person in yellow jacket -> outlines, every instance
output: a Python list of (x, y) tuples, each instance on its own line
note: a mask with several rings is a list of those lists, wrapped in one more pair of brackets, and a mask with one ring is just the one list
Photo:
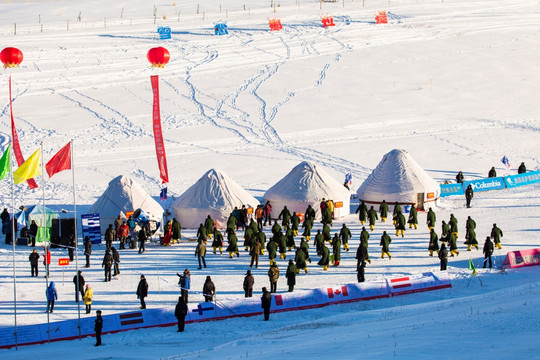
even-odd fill
[(86, 312), (88, 315), (91, 311), (91, 306), (93, 298), (93, 291), (89, 284), (86, 284), (86, 289), (84, 295), (83, 300), (86, 306)]

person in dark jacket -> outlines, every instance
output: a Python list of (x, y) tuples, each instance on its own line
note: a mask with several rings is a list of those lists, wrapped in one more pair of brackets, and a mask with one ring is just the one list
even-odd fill
[(92, 252), (92, 243), (89, 237), (90, 236), (85, 236), (84, 241), (85, 255), (86, 259), (86, 263), (85, 267), (88, 268), (90, 267), (90, 256)]
[(171, 238), (171, 242), (172, 244), (176, 243), (180, 243), (181, 233), (181, 225), (179, 221), (175, 218), (173, 218), (172, 225)]
[(84, 298), (84, 294), (85, 288), (84, 290), (85, 280), (80, 269), (75, 276), (73, 278), (73, 282), (75, 285), (75, 301), (79, 303), (79, 292), (81, 295), (81, 299)]
[(251, 269), (255, 263), (255, 268), (259, 268), (258, 267), (259, 256), (261, 252), (261, 244), (257, 238), (256, 237), (252, 243), (252, 245), (250, 251), (251, 260), (250, 263), (250, 267)]
[(106, 251), (102, 264), (102, 268), (104, 268), (105, 274), (105, 282), (110, 281), (111, 281), (111, 269), (114, 261), (112, 256), (110, 252), (110, 250), (106, 250)]
[(318, 263), (318, 265), (323, 266), (323, 270), (328, 270), (329, 263), (330, 259), (330, 256), (328, 247), (325, 246), (327, 245), (322, 245), (320, 253), (321, 258)]
[(427, 225), (430, 230), (434, 228), (436, 225), (436, 215), (432, 208), (429, 208), (427, 215)]
[(50, 282), (48, 288), (46, 289), (47, 307), (47, 312), (53, 313), (54, 306), (55, 300), (59, 299), (58, 298), (58, 294), (57, 291), (55, 287), (55, 283), (54, 282)]
[(177, 318), (178, 322), (178, 328), (177, 332), (183, 332), (185, 327), (185, 318), (188, 312), (188, 308), (182, 296), (178, 297), (178, 302), (175, 308), (175, 317)]
[(443, 242), (440, 249), (438, 256), (440, 260), (440, 270), (443, 271), (447, 269), (448, 256), (448, 252), (446, 246), (447, 245)]
[[(306, 252), (305, 248), (298, 248), (295, 255), (295, 259), (297, 272), (298, 274), (301, 268), (302, 269), (307, 273), (308, 272), (307, 268), (306, 257)], [(306, 241), (303, 242), (307, 245)]]
[(215, 285), (212, 281), (210, 276), (207, 276), (205, 282), (203, 286), (203, 295), (205, 299), (205, 302), (209, 302), (213, 301), (213, 297), (215, 294)]
[(289, 292), (293, 292), (295, 284), (296, 284), (296, 279), (297, 269), (292, 259), (289, 262), (286, 272), (287, 283)]
[(244, 291), (245, 293), (245, 297), (252, 297), (253, 288), (254, 282), (254, 278), (252, 275), (251, 270), (248, 270), (244, 279), (243, 286)]
[(379, 210), (382, 222), (385, 222), (388, 216), (389, 207), (385, 200), (383, 200), (379, 207)]
[(488, 173), (488, 178), (490, 178), (497, 177), (497, 173), (496, 172), (495, 167), (492, 167)]
[(434, 228), (433, 227), (430, 231), (430, 239), (428, 247), (429, 252), (429, 256), (433, 256), (433, 252), (436, 251), (438, 255), (439, 251), (438, 236), (436, 233)]
[(494, 249), (494, 246), (489, 236), (487, 237), (486, 238), (485, 243), (483, 249), (483, 253), (485, 258), (483, 264), (483, 268), (486, 268), (487, 261), (489, 260), (489, 268), (492, 268), (492, 261), (491, 257), (493, 253)]
[(76, 243), (73, 235), (71, 234), (69, 235), (68, 244), (68, 248), (67, 246), (68, 252), (68, 256), (71, 263), (74, 259), (74, 253), (76, 245)]
[(467, 208), (470, 208), (470, 206), (473, 196), (473, 189), (471, 184), (469, 184), (466, 189), (465, 191), (466, 205)]
[(183, 275), (181, 275), (177, 273), (177, 275), (180, 279), (178, 284), (180, 285), (181, 290), (181, 294), (186, 304), (188, 303), (188, 298), (190, 287), (190, 271), (186, 268), (183, 273)]
[(114, 229), (112, 224), (109, 224), (109, 225), (105, 233), (106, 248), (109, 249), (110, 249), (114, 240), (116, 236), (116, 233)]
[(502, 249), (502, 247), (500, 243), (501, 241), (501, 237), (503, 237), (503, 233), (501, 229), (497, 227), (497, 226), (494, 222), (493, 227), (491, 233), (491, 238), (492, 238), (494, 242), (494, 246), (499, 249)]
[(462, 184), (464, 179), (464, 175), (463, 175), (462, 171), (459, 171), (457, 175), (456, 176), (456, 182)]
[(276, 263), (274, 262), (269, 269), (268, 274), (269, 280), (271, 285), (271, 289), (270, 292), (272, 293), (276, 293), (277, 291), (277, 284), (279, 277), (280, 274), (279, 269)]
[(38, 274), (38, 263), (40, 256), (35, 247), (29, 257), (29, 259), (31, 266), (31, 275), (32, 277), (36, 276), (37, 278)]
[(36, 220), (32, 220), (30, 225), (29, 232), (29, 236), (32, 248), (33, 247), (35, 247), (37, 233), (38, 231), (38, 227), (35, 221)]
[(401, 236), (404, 237), (406, 222), (405, 217), (400, 211), (396, 213), (396, 222), (395, 226), (396, 232), (396, 237), (400, 235), (398, 234), (401, 233)]
[(387, 231), (383, 231), (380, 242), (380, 246), (382, 247), (381, 258), (384, 258), (385, 253), (387, 256), (388, 254), (388, 258), (391, 259), (391, 255), (389, 251), (389, 246), (391, 242), (391, 238), (390, 237), (386, 232)]
[(366, 254), (365, 258), (366, 262), (371, 263), (369, 256), (368, 250), (369, 244), (369, 238), (370, 236), (368, 232), (365, 228), (366, 227), (362, 227), (361, 233), (360, 235), (360, 239), (361, 245), (362, 243), (365, 248)]
[(10, 215), (6, 207), (4, 209), (0, 215), (0, 218), (2, 222), (2, 233), (5, 234), (7, 233), (7, 228), (11, 226), (10, 221)]
[[(213, 230), (214, 226), (214, 221), (211, 217), (209, 213), (207, 217), (205, 220), (204, 226), (206, 230), (206, 233), (207, 237), (211, 237), (212, 235)], [(206, 239), (205, 240), (206, 242)]]
[(364, 201), (361, 201), (355, 212), (359, 214), (359, 220), (363, 226), (367, 218), (368, 210), (367, 206)]
[(205, 256), (206, 254), (206, 241), (199, 240), (198, 243), (195, 253), (195, 256), (197, 256), (199, 265), (198, 269), (202, 269), (201, 264), (205, 266), (203, 267), (206, 268)]
[(518, 168), (518, 174), (522, 174), (527, 172), (526, 166), (525, 165), (523, 161)]
[(369, 222), (370, 230), (373, 231), (376, 223), (376, 220), (378, 220), (378, 218), (377, 212), (372, 205), (369, 210), (367, 215)]
[(101, 336), (103, 325), (102, 313), (100, 309), (96, 313), (95, 325), (94, 329), (96, 336), (96, 342), (95, 346), (100, 346), (101, 344)]
[(338, 234), (336, 232), (334, 236), (331, 243), (332, 244), (333, 256), (333, 265), (336, 266), (336, 267), (340, 265), (341, 255), (340, 257), (341, 251), (341, 239), (340, 239)]
[(417, 210), (414, 204), (412, 204), (409, 213), (409, 220), (408, 218), (409, 229), (410, 229), (414, 226), (415, 229), (417, 229), (418, 220), (417, 211)]
[(270, 292), (269, 293), (266, 287), (262, 287), (263, 294), (261, 298), (261, 307), (263, 308), (264, 314), (264, 321), (268, 321), (269, 319), (270, 310), (272, 298), (272, 296)]
[(147, 236), (146, 231), (144, 227), (143, 227), (138, 231), (139, 249), (138, 253), (141, 254), (145, 252), (145, 243), (147, 240)]
[(141, 275), (139, 284), (138, 285), (136, 293), (138, 299), (140, 299), (140, 303), (141, 303), (140, 309), (146, 309), (146, 306), (144, 298), (148, 296), (148, 284), (146, 280), (144, 275)]
[(119, 268), (120, 260), (119, 252), (114, 248), (116, 247), (111, 247), (113, 261), (113, 265), (114, 271), (113, 276), (116, 276), (120, 274)]
[(213, 239), (212, 243), (213, 253), (215, 254), (217, 253), (217, 249), (219, 249), (221, 256), (223, 253), (223, 236), (221, 232), (215, 227), (213, 229), (212, 235), (213, 233)]
[(359, 247), (358, 247), (356, 255), (357, 263), (357, 278), (358, 282), (364, 282), (365, 280), (365, 270), (367, 255), (367, 250), (364, 245), (365, 244), (360, 243)]

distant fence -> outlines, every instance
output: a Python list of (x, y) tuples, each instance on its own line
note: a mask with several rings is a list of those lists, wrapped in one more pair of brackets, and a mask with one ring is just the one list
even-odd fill
[[(317, 308), (334, 304), (364, 301), (380, 298), (384, 298), (452, 287), (447, 272), (426, 273), (397, 278), (392, 278), (369, 282), (349, 284), (332, 287), (272, 295), (271, 313)], [(262, 314), (261, 299), (257, 296), (252, 298), (232, 299), (226, 299), (192, 304), (188, 304), (188, 314), (185, 319), (187, 323), (191, 323), (221, 320), (229, 318), (254, 316)], [(177, 321), (174, 315), (174, 307), (158, 309), (149, 309), (142, 311), (107, 315), (103, 315), (103, 334), (153, 327), (163, 327), (176, 325)], [(56, 341), (77, 339), (79, 335), (77, 319), (56, 322), (51, 322), (49, 326), (45, 324), (17, 326), (17, 345), (28, 345), (45, 343), (49, 341)], [(11, 327), (2, 327), (0, 331), (0, 348), (10, 348), (15, 346), (15, 329)], [(81, 318), (81, 337), (94, 336), (94, 325), (95, 317)]]
[(468, 186), (470, 184), (475, 192), (494, 190), (498, 190), (508, 188), (512, 188), (520, 186), (529, 185), (540, 182), (540, 171), (534, 171), (521, 174), (511, 175), (503, 177), (486, 178), (468, 181), (464, 181), (463, 184), (454, 183), (450, 184), (441, 184), (440, 186), (441, 192), (439, 197), (443, 197), (455, 195), (464, 195), (464, 191)]

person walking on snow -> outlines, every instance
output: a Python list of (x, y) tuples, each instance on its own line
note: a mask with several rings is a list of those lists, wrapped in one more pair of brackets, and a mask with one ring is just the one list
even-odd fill
[(502, 249), (501, 242), (501, 238), (503, 237), (503, 233), (501, 229), (497, 227), (497, 226), (494, 222), (493, 227), (491, 233), (491, 238), (493, 239), (494, 245), (497, 249)]
[(198, 243), (195, 253), (195, 257), (196, 255), (198, 258), (198, 262), (199, 266), (198, 269), (202, 269), (201, 264), (205, 266), (203, 267), (206, 268), (205, 256), (206, 254), (206, 242), (204, 241), (199, 240)]
[(290, 260), (289, 261), (288, 266), (286, 271), (286, 275), (288, 288), (288, 292), (293, 292), (295, 284), (296, 284), (296, 279), (297, 269), (292, 259)]
[(368, 216), (370, 229), (372, 232), (374, 229), (374, 227), (376, 223), (376, 220), (378, 220), (378, 216), (376, 211), (372, 205), (369, 210), (367, 216)]
[(391, 238), (390, 237), (386, 232), (387, 231), (383, 231), (380, 242), (380, 246), (382, 246), (382, 249), (381, 258), (385, 259), (384, 258), (384, 254), (388, 255), (388, 258), (391, 259), (391, 255), (389, 251), (389, 246), (391, 242)]
[(341, 230), (340, 228), (339, 236), (342, 242), (344, 248), (347, 252), (349, 251), (349, 247), (348, 242), (349, 240), (352, 236), (350, 229), (347, 227), (345, 223), (342, 226)]
[(483, 264), (483, 268), (486, 268), (487, 261), (489, 260), (489, 268), (492, 268), (492, 261), (491, 257), (493, 253), (494, 249), (494, 246), (490, 239), (490, 237), (486, 237), (485, 243), (483, 249), (483, 253), (485, 258)]
[(354, 213), (359, 213), (359, 219), (362, 225), (364, 225), (365, 222), (367, 217), (368, 210), (367, 205), (363, 202), (365, 201), (361, 201), (361, 202)]
[(384, 222), (385, 222), (388, 216), (388, 212), (389, 210), (388, 205), (385, 200), (383, 200), (379, 207), (379, 212), (381, 217), (381, 221)]
[(213, 253), (216, 254), (218, 248), (220, 252), (221, 256), (223, 252), (222, 246), (223, 248), (223, 236), (221, 232), (215, 227), (213, 229), (213, 239), (212, 243)]
[(438, 255), (439, 251), (438, 236), (433, 228), (430, 231), (430, 239), (428, 248), (429, 252), (429, 256), (433, 256), (433, 252), (436, 251)]
[(141, 275), (140, 278), (136, 293), (138, 299), (140, 299), (140, 303), (141, 303), (140, 309), (146, 309), (146, 304), (144, 299), (148, 296), (148, 284), (146, 280), (144, 275)]
[(264, 321), (268, 321), (269, 320), (270, 308), (271, 308), (272, 296), (270, 292), (269, 293), (267, 289), (268, 288), (264, 287), (262, 288), (263, 294), (261, 298), (261, 307), (263, 308), (264, 316)]
[(440, 260), (440, 270), (443, 271), (447, 270), (448, 254), (448, 252), (445, 243), (443, 242), (440, 249), (438, 256)]
[(410, 209), (408, 222), (410, 230), (414, 226), (415, 229), (417, 229), (418, 219), (417, 214), (417, 210), (413, 203)]
[(251, 273), (251, 270), (248, 270), (244, 279), (243, 286), (243, 287), (245, 294), (245, 298), (252, 297), (252, 295), (254, 282), (254, 278)]
[(471, 203), (473, 196), (473, 189), (471, 184), (469, 184), (466, 189), (465, 191), (466, 205), (467, 208), (470, 208)]
[(332, 244), (333, 254), (333, 265), (337, 267), (338, 266), (340, 265), (341, 255), (340, 257), (341, 245), (341, 241), (338, 234), (336, 232), (331, 243)]
[(178, 328), (177, 332), (183, 332), (185, 327), (185, 318), (188, 312), (188, 308), (182, 296), (178, 297), (178, 302), (175, 308), (175, 317), (177, 318), (178, 324)]
[(272, 293), (276, 293), (277, 289), (277, 284), (279, 277), (279, 269), (276, 263), (272, 264), (268, 272), (269, 280), (271, 285), (271, 289), (270, 292)]
[(432, 229), (436, 226), (436, 214), (430, 207), (427, 216), (427, 225), (430, 231)]

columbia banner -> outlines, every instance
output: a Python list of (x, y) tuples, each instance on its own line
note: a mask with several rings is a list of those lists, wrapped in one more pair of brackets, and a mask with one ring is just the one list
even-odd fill
[(155, 142), (156, 152), (160, 174), (160, 177), (163, 183), (169, 183), (168, 174), (168, 170), (167, 166), (165, 149), (163, 139), (162, 132), (160, 115), (159, 94), (159, 79), (157, 75), (153, 75), (155, 76), (151, 76), (151, 81), (153, 93), (153, 129)]
[[(11, 119), (12, 137), (13, 149), (16, 160), (18, 166), (21, 166), (25, 161), (21, 151), (18, 137), (14, 122), (12, 102), (11, 87), (11, 76), (9, 80), (10, 113)], [(30, 189), (34, 189), (38, 187), (36, 182), (33, 178), (29, 178), (27, 182)]]

